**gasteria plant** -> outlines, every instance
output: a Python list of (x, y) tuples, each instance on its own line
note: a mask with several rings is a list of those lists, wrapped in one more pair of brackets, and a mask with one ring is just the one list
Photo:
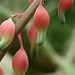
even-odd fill
[(1, 66), (0, 64), (0, 75), (4, 75), (4, 71), (2, 67)]
[(30, 54), (31, 58), (33, 58), (37, 57), (39, 52), (39, 48), (36, 43), (37, 37), (38, 32), (33, 22), (29, 27), (27, 32), (28, 38), (30, 42), (31, 46)]
[(12, 66), (14, 71), (16, 75), (25, 75), (26, 72), (28, 68), (28, 63), (29, 65), (28, 60), (28, 58), (26, 53), (23, 47), (22, 42), (21, 35), (20, 34), (18, 35), (19, 37), (21, 47), (19, 51), (15, 54), (12, 60)]
[[(23, 18), (25, 17), (25, 13), (21, 14), (18, 14), (13, 16), (7, 20), (2, 23), (0, 27), (0, 50), (1, 50), (5, 49), (12, 41), (14, 37), (14, 34), (15, 36), (19, 33), (18, 37), (19, 37), (20, 44), (21, 46), (19, 50), (14, 56), (12, 62), (12, 66), (14, 71), (16, 75), (25, 75), (25, 74), (27, 70), (29, 65), (28, 58), (28, 57), (23, 47), (21, 36), (19, 32), (21, 32), (21, 31), (24, 27), (25, 25), (23, 25), (24, 23), (27, 24), (28, 20), (29, 20), (30, 20), (31, 16), (33, 13), (38, 4), (37, 5), (38, 0), (36, 0), (36, 4), (35, 1), (33, 4), (35, 3), (36, 7), (35, 8), (33, 7), (34, 10), (32, 11), (32, 9), (29, 8), (27, 11), (26, 12), (27, 16), (26, 14), (26, 18)], [(34, 20), (33, 22), (28, 29), (27, 36), (28, 34), (28, 38), (30, 42), (31, 46), (30, 54), (31, 58), (33, 58), (37, 56), (39, 52), (39, 49), (38, 44), (39, 46), (43, 43), (46, 36), (47, 28), (48, 30), (49, 20), (49, 16), (47, 12), (42, 5), (42, 4), (44, 0), (41, 0), (39, 1), (40, 3), (34, 15)], [(56, 54), (55, 53), (54, 49), (52, 49), (51, 45), (49, 48), (49, 43), (47, 43), (47, 40), (44, 44), (45, 48), (44, 46), (45, 49), (47, 45), (48, 46), (47, 50), (43, 50), (46, 52), (47, 56), (48, 56), (53, 59), (55, 63), (57, 63), (58, 66), (60, 66), (66, 70), (66, 72), (68, 72), (67, 75), (72, 75), (72, 73), (68, 71), (68, 69), (67, 68), (65, 69), (65, 67), (63, 63), (64, 63), (60, 57)], [(58, 15), (59, 19), (63, 25), (65, 23), (64, 16), (65, 11), (67, 11), (69, 9), (73, 2), (73, 0), (60, 0), (58, 8)], [(19, 21), (17, 22), (18, 28), (16, 25), (16, 28), (15, 27), (14, 22), (13, 24), (12, 18), (17, 17), (18, 15), (20, 19), (21, 18), (20, 21), (19, 23)], [(4, 75), (4, 72), (1, 66), (0, 67), (0, 75)], [(29, 5), (31, 5), (31, 3), (35, 0), (29, 0)], [(2, 58), (5, 53), (6, 53), (7, 49), (4, 51), (6, 52), (2, 54), (0, 51), (0, 53), (2, 56)], [(17, 29), (16, 34), (15, 33), (15, 29), (16, 29)], [(31, 12), (29, 12), (29, 9), (31, 10)], [(68, 67), (68, 64), (67, 67), (69, 68), (71, 67)], [(28, 12), (30, 13), (28, 14), (27, 12)], [(21, 16), (22, 16), (23, 16), (22, 19)], [(28, 17), (30, 18), (28, 19), (27, 17)], [(75, 72), (73, 72), (74, 73), (75, 75)], [(22, 28), (21, 27), (22, 24)], [(1, 56), (0, 58), (1, 60)], [(55, 58), (56, 56), (56, 60)], [(20, 23), (20, 26), (19, 24)]]
[(65, 24), (65, 13), (71, 6), (73, 2), (73, 0), (60, 0), (58, 7), (58, 17), (61, 24)]
[(41, 1), (37, 9), (36, 10), (35, 14), (34, 15), (34, 22), (36, 29), (37, 27), (38, 32), (37, 39), (37, 43), (38, 45), (42, 45), (43, 41), (44, 42), (46, 35), (47, 30), (49, 23), (49, 16), (47, 12), (42, 5), (43, 0), (41, 0)]
[(7, 47), (12, 41), (14, 37), (15, 33), (15, 26), (11, 18), (9, 18), (9, 19), (3, 22), (0, 27), (0, 50), (1, 50)]

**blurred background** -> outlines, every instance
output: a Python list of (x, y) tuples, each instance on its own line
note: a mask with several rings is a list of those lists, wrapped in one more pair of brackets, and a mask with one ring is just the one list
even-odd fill
[[(74, 46), (75, 46), (75, 40), (71, 39), (75, 37), (75, 33), (74, 35), (73, 33), (75, 29), (75, 0), (74, 0), (73, 4), (69, 10), (65, 13), (66, 21), (65, 25), (61, 25), (58, 19), (58, 6), (59, 0), (45, 0), (45, 3), (43, 5), (49, 14), (50, 18), (49, 28), (48, 26), (46, 41), (47, 39), (53, 49), (59, 54), (59, 55), (64, 57), (68, 52), (70, 49), (71, 43), (72, 41)], [(22, 37), (24, 48), (26, 51), (29, 58), (29, 67), (27, 72), (26, 75), (45, 75), (50, 74), (55, 72), (57, 68), (56, 64), (54, 64), (52, 60), (46, 56), (44, 52), (43, 53), (44, 46), (43, 44), (40, 48), (40, 52), (38, 58), (34, 59), (30, 59), (29, 50), (30, 52), (30, 45), (29, 41), (27, 37), (27, 30), (29, 26), (29, 24), (30, 26), (33, 20), (33, 18), (32, 18), (22, 32)], [(9, 18), (11, 13), (13, 15), (17, 14), (21, 14), (22, 13), (29, 7), (28, 0), (0, 0), (0, 24), (5, 20)], [(3, 59), (0, 64), (1, 64), (5, 72), (5, 75), (14, 75), (14, 73), (12, 67), (12, 59), (14, 54), (19, 50), (20, 46), (18, 39), (17, 39), (12, 46), (9, 51)], [(13, 19), (14, 22), (18, 21), (17, 20), (17, 18)], [(45, 46), (45, 50), (46, 48), (48, 46)], [(73, 48), (74, 49), (75, 47)]]

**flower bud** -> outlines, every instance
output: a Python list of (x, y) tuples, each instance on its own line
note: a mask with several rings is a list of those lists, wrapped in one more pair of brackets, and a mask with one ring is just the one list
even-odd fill
[(62, 24), (66, 23), (65, 22), (65, 11), (67, 11), (71, 6), (73, 2), (73, 0), (60, 0), (58, 7), (58, 16), (59, 20), (61, 23)]
[(39, 50), (38, 46), (36, 44), (37, 36), (38, 32), (33, 22), (29, 27), (27, 32), (28, 38), (30, 42), (31, 46), (30, 55), (31, 58), (34, 58), (38, 56)]
[(23, 47), (21, 37), (19, 37), (20, 39), (21, 48), (20, 49), (14, 56), (12, 60), (12, 66), (14, 71), (16, 75), (25, 75), (26, 72), (28, 68), (28, 63), (29, 65), (28, 60), (28, 58), (26, 53)]
[(34, 0), (29, 0), (29, 5), (31, 5)]
[(0, 75), (4, 75), (4, 71), (2, 67), (1, 66), (0, 64)]
[(42, 0), (41, 1), (37, 9), (36, 10), (36, 11), (34, 15), (34, 23), (38, 31), (37, 42), (38, 45), (41, 45), (43, 43), (46, 36), (46, 32), (49, 24), (49, 16), (47, 12), (42, 5)]
[(14, 71), (16, 75), (24, 75), (26, 72), (28, 68), (28, 58), (26, 53), (24, 49), (20, 49), (15, 55), (13, 58), (12, 62), (12, 66)]
[(0, 27), (0, 50), (1, 50), (7, 47), (12, 41), (14, 37), (15, 33), (15, 26), (11, 18), (9, 18), (9, 19), (3, 22)]

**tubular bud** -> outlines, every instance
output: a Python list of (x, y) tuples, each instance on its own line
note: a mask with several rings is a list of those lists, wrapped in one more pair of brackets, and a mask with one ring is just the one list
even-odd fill
[(38, 32), (33, 22), (28, 29), (27, 33), (29, 41), (30, 41), (31, 47), (30, 53), (30, 57), (33, 58), (37, 57), (39, 52), (39, 48), (36, 44), (37, 36)]
[(35, 14), (34, 15), (34, 21), (35, 27), (36, 27), (38, 31), (37, 42), (38, 45), (42, 45), (42, 43), (43, 43), (46, 36), (46, 32), (49, 24), (49, 16), (47, 12), (42, 5), (42, 0), (41, 1), (37, 9), (36, 10)]
[(71, 6), (73, 2), (73, 0), (60, 0), (58, 7), (58, 15), (59, 21), (62, 23), (60, 24), (65, 24), (65, 13)]
[(16, 75), (25, 75), (26, 72), (28, 68), (29, 63), (28, 62), (28, 58), (26, 53), (23, 47), (21, 37), (19, 34), (20, 38), (19, 36), (21, 46), (20, 50), (16, 53), (12, 60), (12, 66), (14, 71)]
[(28, 38), (31, 44), (32, 44), (36, 43), (37, 37), (38, 32), (33, 22), (29, 27), (27, 32)]
[(24, 49), (20, 49), (15, 55), (13, 58), (12, 62), (12, 66), (14, 71), (16, 75), (25, 75), (26, 72), (28, 68), (28, 58), (26, 53)]
[(15, 26), (11, 18), (9, 18), (9, 19), (3, 22), (0, 27), (0, 50), (1, 50), (7, 47), (12, 41), (14, 37), (15, 33)]

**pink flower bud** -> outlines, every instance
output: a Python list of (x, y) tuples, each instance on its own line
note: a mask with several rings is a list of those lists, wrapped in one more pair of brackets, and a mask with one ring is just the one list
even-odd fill
[[(24, 49), (20, 49), (15, 55), (13, 58), (12, 62), (12, 66), (14, 71), (16, 75), (22, 75), (25, 74), (28, 68), (28, 58), (26, 53)], [(21, 73), (22, 73), (23, 74), (21, 74)]]
[(29, 27), (27, 32), (28, 38), (31, 44), (31, 48), (30, 53), (31, 58), (34, 58), (38, 56), (39, 50), (37, 45), (36, 44), (37, 36), (38, 32), (33, 22)]
[(60, 0), (58, 7), (58, 16), (61, 23), (62, 24), (66, 23), (65, 22), (65, 14), (64, 16), (65, 12), (66, 11), (71, 7), (71, 6), (73, 2), (73, 0)]
[(27, 36), (28, 34), (28, 38), (31, 44), (36, 44), (37, 36), (38, 32), (33, 22), (29, 27), (28, 29)]
[(16, 75), (25, 75), (26, 72), (28, 68), (28, 63), (29, 65), (28, 60), (28, 58), (26, 53), (23, 47), (21, 37), (19, 36), (21, 46), (20, 50), (16, 53), (12, 60), (12, 66), (14, 71)]
[(7, 47), (12, 41), (14, 37), (15, 33), (15, 26), (11, 18), (9, 18), (9, 19), (3, 22), (0, 27), (0, 50), (1, 50)]
[(46, 34), (47, 29), (49, 24), (49, 16), (47, 12), (43, 7), (42, 4), (42, 0), (41, 1), (37, 9), (36, 10), (35, 14), (34, 15), (34, 23), (38, 31), (37, 42), (38, 45), (41, 45), (44, 41)]
[(34, 0), (29, 0), (29, 5), (31, 5)]
[(1, 66), (0, 64), (0, 75), (4, 75), (4, 71), (2, 67)]

